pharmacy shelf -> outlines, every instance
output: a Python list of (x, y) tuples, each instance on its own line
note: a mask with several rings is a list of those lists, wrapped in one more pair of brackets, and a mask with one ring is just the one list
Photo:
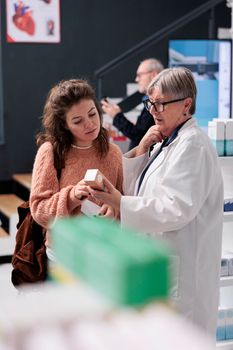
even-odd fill
[(227, 276), (225, 277), (221, 277), (220, 280), (220, 286), (223, 287), (233, 286), (233, 276)]
[(233, 340), (224, 340), (226, 341), (221, 341), (217, 342), (216, 348), (218, 349), (229, 350), (233, 350)]
[[(233, 179), (233, 157), (219, 157), (222, 173), (224, 185), (224, 198), (233, 198), (233, 185), (232, 187)], [(225, 249), (227, 246), (227, 250), (232, 250), (233, 244), (232, 234), (233, 218), (233, 211), (231, 212), (224, 212), (223, 238), (223, 242)], [(227, 287), (233, 287), (233, 276), (227, 276), (225, 277), (221, 277), (220, 282), (220, 287), (224, 287), (220, 291), (220, 300), (222, 305), (231, 305), (232, 301), (232, 288), (224, 288)], [(218, 341), (216, 348), (219, 350), (233, 350), (233, 338), (232, 340)]]
[(221, 157), (222, 156), (218, 157), (219, 161), (221, 166), (232, 166), (233, 164), (233, 156), (227, 156)]
[(219, 161), (223, 163), (224, 162), (232, 162), (233, 160), (233, 156), (220, 156), (218, 157)]
[(224, 222), (233, 222), (233, 211), (228, 211), (230, 212), (224, 212)]

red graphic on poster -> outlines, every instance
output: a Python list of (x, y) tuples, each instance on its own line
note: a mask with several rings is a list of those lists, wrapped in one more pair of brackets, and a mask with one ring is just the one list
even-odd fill
[(31, 11), (29, 6), (25, 6), (23, 2), (24, 1), (19, 0), (18, 3), (14, 3), (14, 7), (15, 13), (12, 18), (14, 23), (18, 29), (24, 31), (30, 35), (33, 36), (35, 32), (35, 22), (32, 16), (32, 11)]

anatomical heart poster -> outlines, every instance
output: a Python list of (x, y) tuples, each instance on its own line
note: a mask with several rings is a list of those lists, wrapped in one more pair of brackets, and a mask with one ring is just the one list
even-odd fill
[(6, 0), (7, 34), (7, 42), (12, 43), (16, 42), (31, 43), (60, 43), (60, 0)]

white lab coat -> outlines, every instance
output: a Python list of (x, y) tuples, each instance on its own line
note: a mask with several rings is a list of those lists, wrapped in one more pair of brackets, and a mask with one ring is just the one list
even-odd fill
[[(170, 243), (179, 264), (177, 278), (178, 288), (173, 296), (177, 307), (185, 316), (214, 336), (216, 328), (217, 310), (219, 299), (219, 289), (223, 211), (223, 186), (221, 172), (216, 152), (207, 136), (197, 125), (195, 119), (191, 118), (179, 131), (178, 135), (172, 143), (165, 147), (148, 169), (140, 188), (138, 195), (136, 195), (138, 178), (149, 159), (148, 154), (133, 158), (134, 149), (124, 155), (123, 163), (124, 169), (124, 194), (121, 201), (121, 221), (123, 227), (129, 227), (141, 232), (162, 237)], [(155, 145), (154, 155), (158, 151), (160, 144)]]

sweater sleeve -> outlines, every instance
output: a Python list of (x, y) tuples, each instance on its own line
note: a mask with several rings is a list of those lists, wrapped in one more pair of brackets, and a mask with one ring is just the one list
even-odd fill
[(71, 185), (63, 188), (60, 191), (59, 185), (59, 181), (57, 177), (57, 172), (54, 166), (54, 161), (52, 144), (46, 141), (39, 149), (36, 156), (33, 168), (32, 179), (32, 184), (30, 196), (30, 207), (33, 218), (39, 224), (44, 227), (48, 226), (49, 221), (57, 217), (68, 216), (77, 205), (74, 201), (77, 201), (74, 196), (74, 186)]

